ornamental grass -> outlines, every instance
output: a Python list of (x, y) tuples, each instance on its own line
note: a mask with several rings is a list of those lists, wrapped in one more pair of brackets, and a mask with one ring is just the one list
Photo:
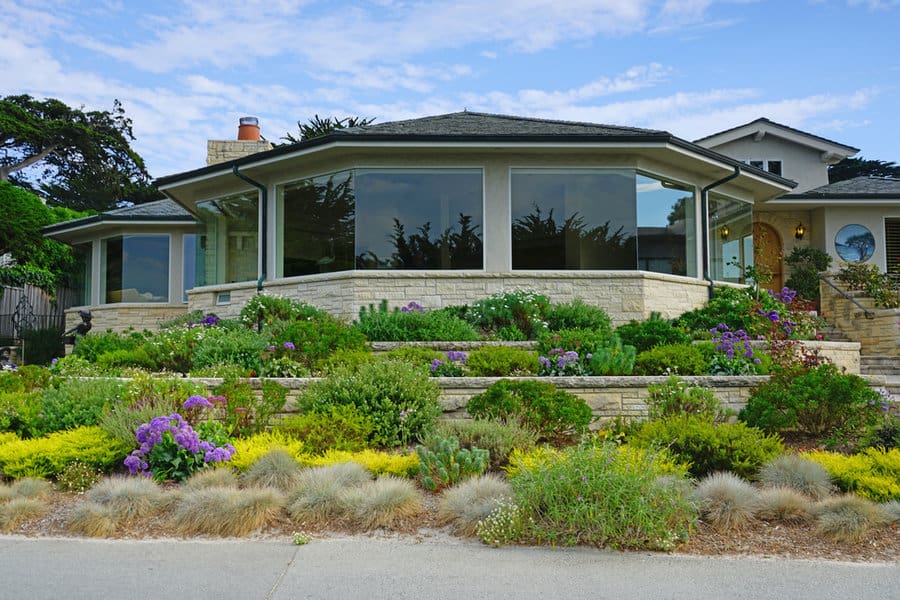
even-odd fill
[(78, 505), (73, 511), (69, 526), (70, 531), (92, 537), (106, 538), (114, 536), (119, 527), (120, 520), (112, 506), (90, 501), (86, 501)]
[(44, 514), (49, 510), (49, 506), (44, 502), (35, 498), (19, 497), (15, 497), (10, 500), (0, 505), (0, 531), (7, 533), (11, 532), (25, 520), (38, 517)]
[(11, 500), (18, 498), (28, 498), (38, 500), (43, 500), (52, 492), (52, 483), (41, 479), (27, 477), (16, 481), (9, 486), (0, 486), (0, 502)]
[(205, 469), (198, 471), (182, 484), (180, 489), (183, 493), (187, 493), (198, 490), (214, 487), (235, 488), (239, 487), (239, 480), (230, 467), (220, 467), (222, 468)]
[(367, 529), (386, 528), (394, 527), (423, 512), (423, 495), (411, 481), (390, 476), (384, 476), (374, 481), (368, 482), (360, 486), (346, 489), (340, 496), (340, 502), (346, 517), (351, 524)]
[(757, 490), (740, 477), (729, 472), (717, 472), (703, 478), (698, 484), (695, 492), (695, 496), (699, 502), (703, 518), (718, 530), (725, 531), (741, 529), (753, 521), (755, 512), (759, 506), (759, 499)]
[(791, 487), (773, 487), (760, 490), (758, 497), (758, 506), (755, 516), (763, 521), (791, 523), (802, 523), (810, 521), (812, 516), (810, 511), (812, 506), (812, 500)]
[(242, 478), (243, 483), (248, 486), (270, 488), (286, 492), (290, 491), (295, 486), (302, 468), (291, 454), (283, 449), (276, 448), (270, 451), (252, 464)]
[(143, 477), (110, 477), (102, 480), (87, 492), (87, 500), (109, 508), (117, 522), (123, 523), (150, 516), (159, 511), (163, 492), (159, 485), (150, 479)]
[(238, 489), (230, 487), (210, 487), (182, 495), (173, 512), (173, 522), (176, 529), (182, 535), (206, 534), (226, 537), (245, 536), (273, 522), (281, 512), (285, 503), (283, 495), (272, 489), (258, 488)]
[(884, 525), (888, 522), (888, 516), (878, 504), (859, 496), (852, 494), (846, 494), (821, 501), (814, 505), (812, 510), (815, 517), (816, 530), (819, 534), (839, 542), (854, 542), (863, 539), (871, 529)]
[(287, 504), (289, 514), (294, 521), (299, 523), (324, 524), (333, 519), (340, 518), (344, 513), (341, 497), (342, 491), (362, 485), (371, 480), (371, 474), (362, 466), (352, 461), (326, 466), (310, 468), (302, 471), (294, 488), (289, 494)]
[(512, 498), (512, 489), (508, 482), (494, 474), (488, 474), (466, 480), (446, 490), (441, 497), (438, 509), (438, 519), (445, 524), (451, 524), (458, 534), (468, 536), (475, 535), (478, 528), (478, 523), (487, 517), (504, 501)]
[(815, 500), (821, 500), (832, 494), (835, 488), (831, 481), (831, 476), (820, 464), (796, 454), (783, 454), (764, 464), (759, 473), (759, 481), (763, 486), (776, 488), (781, 487), (790, 488)]

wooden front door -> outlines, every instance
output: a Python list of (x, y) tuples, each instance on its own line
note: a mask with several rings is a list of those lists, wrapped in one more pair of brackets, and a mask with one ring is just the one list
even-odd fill
[(754, 264), (760, 273), (766, 273), (771, 275), (771, 281), (765, 287), (779, 292), (783, 287), (783, 248), (781, 238), (777, 232), (771, 225), (760, 222), (754, 222), (753, 229)]

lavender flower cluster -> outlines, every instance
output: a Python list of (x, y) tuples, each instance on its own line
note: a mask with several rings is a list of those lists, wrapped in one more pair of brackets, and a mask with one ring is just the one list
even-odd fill
[(424, 312), (425, 308), (421, 305), (415, 301), (411, 301), (405, 306), (400, 308), (401, 312)]
[[(710, 332), (717, 349), (722, 352), (730, 359), (734, 359), (736, 351), (742, 348), (742, 356), (747, 359), (754, 359), (754, 353), (751, 345), (749, 336), (744, 330), (740, 329), (733, 331), (724, 323), (719, 323), (716, 327), (711, 329)], [(756, 364), (760, 362), (759, 359), (755, 359)]]
[(435, 358), (429, 366), (432, 376), (436, 376), (455, 377), (463, 375), (463, 370), (466, 364), (467, 358), (467, 353), (460, 351), (447, 351), (445, 360)]
[[(566, 351), (561, 348), (554, 348), (548, 352), (549, 357), (541, 356), (539, 358), (540, 367), (539, 374), (546, 376), (569, 376), (584, 375), (586, 370), (578, 353), (574, 351)], [(584, 358), (587, 362), (592, 359), (592, 356), (589, 352)]]
[(216, 325), (220, 320), (220, 318), (214, 315), (210, 314), (205, 317), (198, 322), (197, 323), (191, 322), (188, 323), (188, 327), (191, 328), (197, 326), (201, 326), (208, 327)]
[[(155, 474), (151, 454), (156, 446), (174, 444), (178, 449), (192, 455), (196, 459), (202, 453), (203, 463), (215, 463), (230, 460), (236, 450), (230, 443), (219, 447), (208, 441), (202, 440), (198, 434), (180, 414), (174, 413), (170, 415), (157, 417), (139, 426), (136, 431), (136, 439), (140, 446), (125, 459), (124, 464), (132, 475), (150, 476)], [(190, 408), (214, 405), (201, 396), (192, 396), (185, 404), (191, 403)]]

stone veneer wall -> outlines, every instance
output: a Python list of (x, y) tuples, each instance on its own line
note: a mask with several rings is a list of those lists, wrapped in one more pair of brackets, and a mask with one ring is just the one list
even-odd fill
[(217, 164), (260, 152), (271, 150), (273, 147), (270, 142), (263, 140), (208, 140), (207, 147), (207, 165)]
[[(553, 302), (566, 302), (577, 298), (606, 309), (615, 325), (648, 318), (652, 312), (659, 312), (667, 319), (704, 305), (708, 298), (708, 286), (705, 282), (688, 278), (645, 272), (484, 273), (356, 271), (283, 279), (264, 283), (264, 292), (303, 301), (346, 319), (355, 319), (361, 307), (387, 300), (392, 307), (405, 305), (413, 300), (430, 309), (478, 301), (500, 291), (527, 289), (546, 294)], [(256, 293), (255, 283), (246, 283), (204, 287), (189, 292), (189, 309), (215, 313), (221, 317), (235, 317), (246, 301)], [(230, 303), (226, 305), (216, 304), (220, 294), (230, 293)]]
[(861, 344), (861, 354), (900, 357), (900, 309), (879, 309), (875, 307), (872, 299), (862, 296), (860, 292), (849, 292), (847, 293), (869, 311), (872, 318), (867, 318), (862, 309), (842, 296), (830, 286), (820, 282), (821, 300), (821, 313), (831, 324), (845, 333), (852, 340)]
[[(104, 332), (109, 329), (115, 332), (123, 332), (132, 328), (138, 331), (145, 329), (156, 330), (160, 322), (184, 315), (187, 311), (187, 304), (111, 304), (107, 305), (89, 307), (92, 314), (92, 332)], [(79, 308), (66, 310), (66, 331), (74, 327), (82, 321), (78, 314)]]

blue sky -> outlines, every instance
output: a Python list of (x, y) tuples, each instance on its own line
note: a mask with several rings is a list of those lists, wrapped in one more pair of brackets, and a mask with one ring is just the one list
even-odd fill
[(900, 162), (900, 0), (633, 0), (458, 0), (451, 2), (388, 0), (349, 1), (329, 0), (154, 0), (0, 0), (0, 95), (27, 93), (93, 109), (109, 109), (118, 97), (134, 122), (135, 145), (155, 178), (205, 165), (206, 140), (235, 138), (239, 116), (257, 115), (264, 136), (275, 141), (315, 114), (374, 117), (380, 122), (468, 109), (480, 111), (664, 129), (689, 141), (763, 116), (862, 149), (861, 157)]

